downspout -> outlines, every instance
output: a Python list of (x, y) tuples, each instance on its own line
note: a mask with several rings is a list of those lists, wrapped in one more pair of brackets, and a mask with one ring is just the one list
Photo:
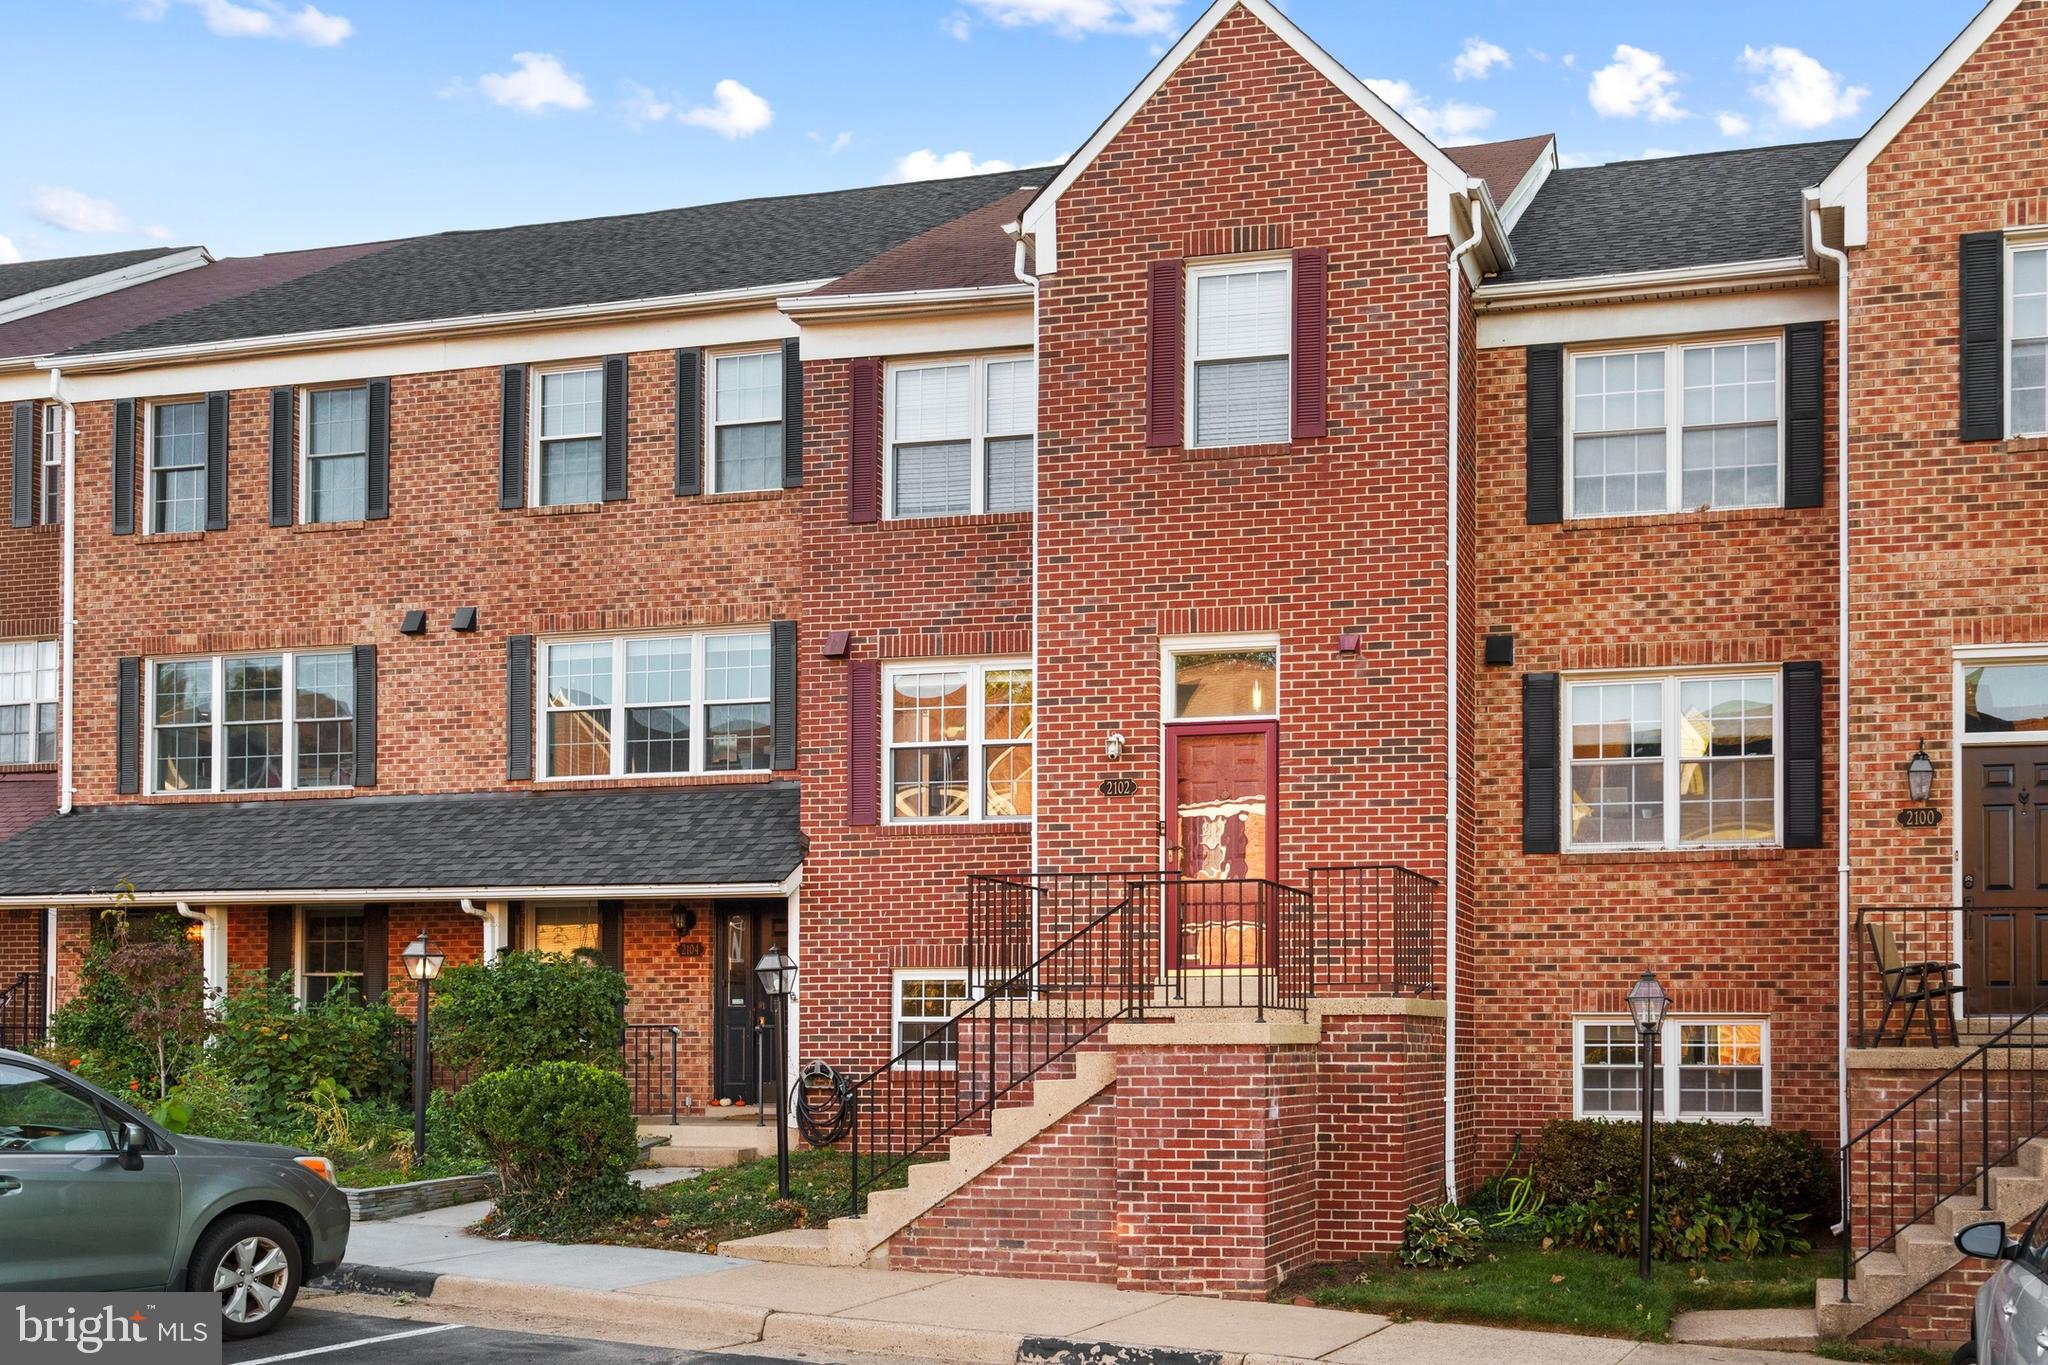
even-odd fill
[(75, 467), (76, 422), (74, 406), (63, 393), (61, 369), (50, 368), (51, 395), (63, 411), (63, 507), (60, 646), (60, 769), (59, 813), (68, 815), (74, 807), (74, 659), (75, 637), (76, 490)]
[[(1034, 414), (1034, 435), (1033, 514), (1031, 534), (1031, 613), (1032, 635), (1031, 656), (1034, 699), (1041, 695), (1039, 589), (1040, 582), (1039, 541), (1040, 516), (1038, 467), (1040, 444), (1036, 436), (1037, 424)], [(1013, 276), (1032, 288), (1032, 349), (1034, 376), (1038, 376), (1039, 330), (1039, 278), (1025, 269), (1027, 246), (1020, 228), (1014, 242)], [(1030, 828), (1030, 872), (1034, 878), (1040, 870), (1040, 825), (1035, 813)]]
[(1446, 973), (1444, 1184), (1447, 1198), (1457, 1200), (1457, 1114), (1458, 862), (1459, 780), (1460, 556), (1461, 307), (1463, 260), (1483, 240), (1483, 206), (1476, 190), (1466, 189), (1470, 234), (1451, 251), (1448, 261), (1447, 517), (1446, 522), (1447, 594), (1446, 617), (1446, 825), (1444, 874)]
[(1838, 273), (1838, 392), (1837, 401), (1838, 529), (1838, 737), (1837, 741), (1838, 945), (1837, 1007), (1838, 1011), (1838, 1141), (1845, 1146), (1849, 1138), (1848, 1079), (1851, 887), (1850, 710), (1851, 651), (1850, 646), (1850, 509), (1849, 308), (1850, 262), (1845, 251), (1826, 245), (1820, 209), (1810, 211), (1811, 239), (1818, 255), (1836, 262)]

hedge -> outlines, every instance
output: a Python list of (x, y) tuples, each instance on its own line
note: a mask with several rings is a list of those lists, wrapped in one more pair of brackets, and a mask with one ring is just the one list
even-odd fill
[[(1836, 1207), (1835, 1158), (1801, 1130), (1744, 1124), (1659, 1123), (1654, 1133), (1654, 1168), (1661, 1199), (1687, 1208), (1703, 1199), (1728, 1208), (1757, 1202), (1788, 1214), (1832, 1214)], [(1530, 1173), (1552, 1207), (1594, 1200), (1599, 1185), (1611, 1193), (1637, 1190), (1641, 1180), (1641, 1124), (1634, 1122), (1595, 1120), (1552, 1120), (1541, 1129), (1530, 1154)]]

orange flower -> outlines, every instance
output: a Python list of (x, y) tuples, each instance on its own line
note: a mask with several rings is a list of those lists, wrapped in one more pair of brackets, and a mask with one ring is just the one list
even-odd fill
[(81, 1064), (81, 1059), (77, 1058), (71, 1058), (68, 1065), (71, 1069), (76, 1070)]
[(140, 1084), (139, 1080), (131, 1080), (128, 1088), (132, 1091), (140, 1091)]

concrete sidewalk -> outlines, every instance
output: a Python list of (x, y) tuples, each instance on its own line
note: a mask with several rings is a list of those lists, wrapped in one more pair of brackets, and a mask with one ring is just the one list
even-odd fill
[(1385, 1317), (1313, 1308), (1123, 1291), (1092, 1284), (766, 1263), (651, 1249), (497, 1241), (462, 1231), (483, 1212), (474, 1204), (352, 1228), (348, 1264), (329, 1282), (339, 1288), (412, 1294), (454, 1308), (537, 1311), (569, 1319), (638, 1324), (728, 1346), (763, 1340), (850, 1352), (917, 1355), (988, 1365), (1061, 1365), (1113, 1357), (1118, 1365), (1295, 1365), (1312, 1360), (1344, 1365), (1392, 1365), (1426, 1359), (1436, 1365), (1786, 1365), (1819, 1357), (1710, 1347), (1644, 1345), (1619, 1340), (1446, 1324), (1392, 1323)]

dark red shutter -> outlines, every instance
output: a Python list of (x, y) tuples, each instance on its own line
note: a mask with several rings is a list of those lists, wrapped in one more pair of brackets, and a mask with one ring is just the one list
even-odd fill
[(1148, 269), (1147, 376), (1147, 409), (1146, 442), (1149, 447), (1173, 447), (1183, 443), (1182, 359), (1182, 310), (1184, 279), (1183, 261), (1175, 259), (1152, 262)]
[(852, 825), (877, 825), (880, 790), (879, 769), (879, 664), (871, 659), (851, 662), (848, 669), (848, 823)]
[(1293, 289), (1292, 313), (1293, 341), (1292, 435), (1296, 440), (1325, 437), (1327, 428), (1328, 251), (1321, 249), (1302, 249), (1293, 253), (1292, 285)]
[(848, 367), (849, 420), (848, 520), (852, 523), (871, 523), (878, 520), (880, 501), (880, 415), (881, 393), (879, 360), (871, 358), (850, 360)]

